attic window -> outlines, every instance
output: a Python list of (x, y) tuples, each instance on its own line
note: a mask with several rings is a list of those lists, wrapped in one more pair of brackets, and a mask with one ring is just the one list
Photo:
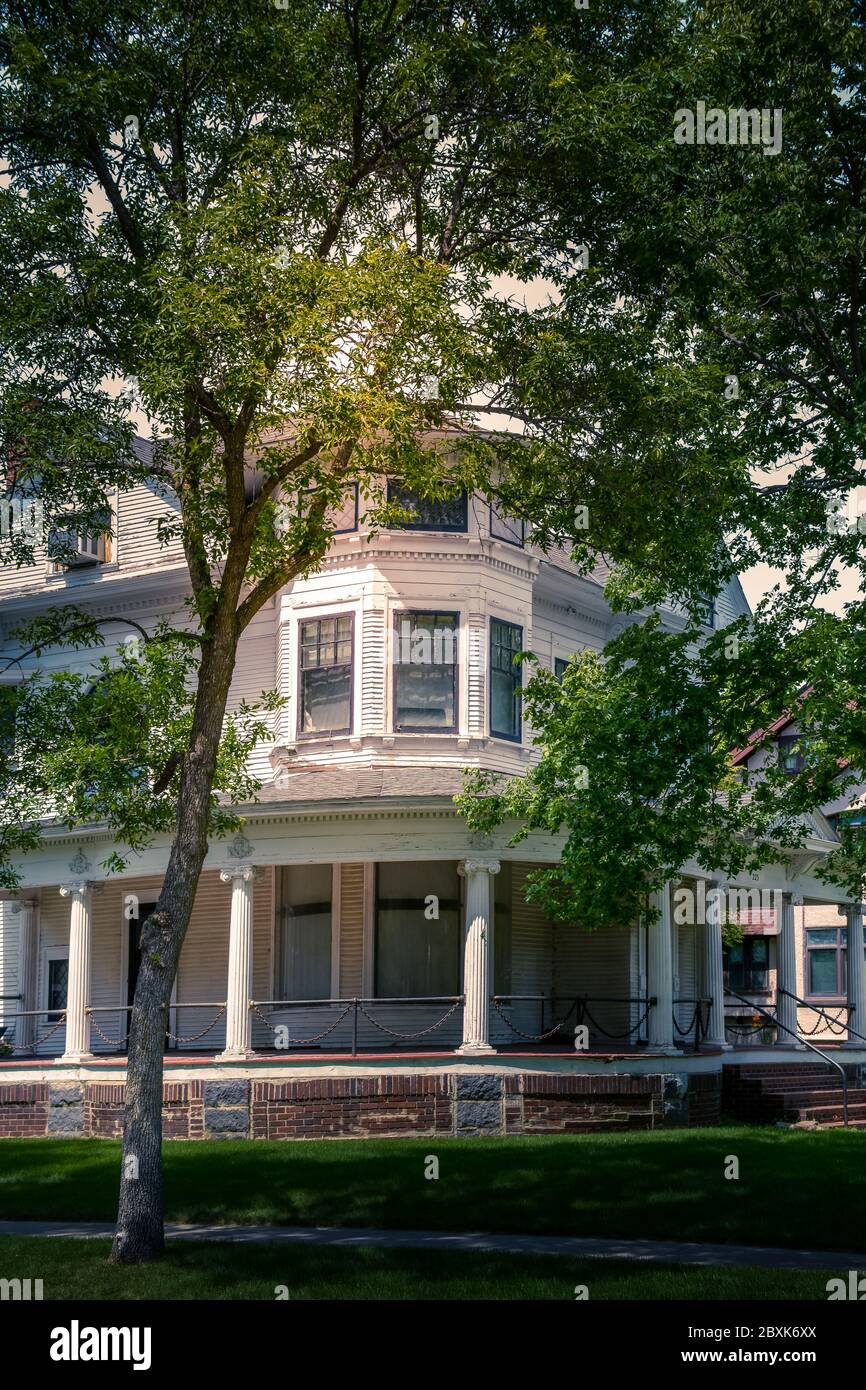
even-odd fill
[(108, 547), (106, 533), (92, 529), (73, 515), (64, 519), (66, 525), (55, 524), (51, 529), (49, 540), (49, 551), (55, 573), (96, 566), (105, 562), (108, 557)]

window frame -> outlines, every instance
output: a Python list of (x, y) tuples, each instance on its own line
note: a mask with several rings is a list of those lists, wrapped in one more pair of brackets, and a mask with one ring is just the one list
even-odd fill
[(45, 1016), (54, 1022), (63, 1013), (68, 1011), (68, 982), (67, 986), (67, 1000), (63, 1008), (55, 1010), (51, 1008), (50, 991), (50, 966), (52, 961), (66, 961), (68, 967), (69, 955), (69, 948), (67, 944), (43, 947), (43, 976), (41, 993)]
[(513, 666), (514, 680), (514, 697), (516, 708), (516, 733), (504, 733), (494, 728), (494, 684), (493, 680), (494, 668), (493, 664), (494, 630), (495, 625), (513, 630), (519, 634), (519, 642), (514, 654), (523, 649), (523, 626), (505, 619), (490, 617), (488, 640), (488, 716), (490, 737), (497, 738), (516, 744), (522, 744), (523, 726), (523, 712), (522, 701), (523, 679), (522, 667)]
[[(770, 995), (772, 992), (770, 984), (770, 935), (744, 934), (741, 942), (723, 945), (723, 968), (724, 990), (726, 994), (734, 990), (738, 993), (750, 995)], [(747, 964), (745, 947), (751, 948), (756, 941), (766, 942), (767, 956), (766, 966), (764, 967), (765, 983), (758, 988), (752, 985), (746, 986), (745, 978), (740, 989), (730, 983), (730, 967), (729, 954), (732, 944), (742, 945), (744, 949), (744, 958), (742, 964), (743, 975), (754, 974), (756, 968), (750, 959)]]
[[(846, 924), (838, 925), (834, 923), (824, 924), (816, 923), (803, 927), (803, 976), (804, 998), (818, 1002), (834, 1000), (846, 1000), (848, 988), (847, 973), (848, 928)], [(811, 968), (810, 955), (822, 951), (836, 954), (836, 979), (837, 989), (835, 993), (816, 993), (811, 988)], [(810, 945), (809, 933), (813, 931), (833, 931), (837, 935), (835, 944)], [(864, 956), (866, 956), (866, 925), (863, 929), (864, 947)]]
[(442, 609), (426, 609), (394, 608), (392, 612), (392, 643), (400, 639), (395, 636), (399, 622), (405, 618), (428, 617), (448, 617), (454, 620), (453, 632), (455, 648), (452, 670), (452, 683), (454, 718), (450, 726), (417, 726), (409, 727), (397, 721), (397, 669), (398, 663), (392, 660), (391, 697), (391, 731), (395, 734), (428, 734), (432, 733), (456, 735), (460, 727), (460, 660), (461, 612)]
[[(426, 522), (420, 523), (396, 523), (390, 528), (399, 531), (456, 534), (468, 534), (468, 524), (469, 499), (467, 489), (463, 487), (454, 498), (442, 499), (417, 498), (421, 503), (439, 500), (451, 502), (462, 498), (463, 521), (458, 525), (432, 525)], [(401, 505), (401, 499), (395, 496), (396, 491), (416, 496), (411, 488), (402, 488), (390, 478), (387, 483), (387, 503), (396, 502)]]
[[(328, 739), (339, 737), (352, 737), (354, 729), (356, 661), (356, 628), (354, 611), (340, 611), (311, 616), (299, 615), (296, 630), (296, 688), (297, 710), (295, 723), (297, 740)], [(303, 717), (303, 629), (307, 625), (346, 618), (350, 621), (351, 660), (349, 670), (348, 726), (343, 728), (327, 730), (304, 730), (302, 725)]]

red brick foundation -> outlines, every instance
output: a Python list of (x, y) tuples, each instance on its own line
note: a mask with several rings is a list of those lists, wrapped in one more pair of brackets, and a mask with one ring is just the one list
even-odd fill
[[(423, 1073), (284, 1079), (241, 1078), (166, 1082), (163, 1088), (163, 1135), (170, 1139), (305, 1139), (367, 1137), (532, 1135), (713, 1124), (720, 1118), (720, 1073), (630, 1075), (613, 1073), (607, 1075), (480, 1071), (472, 1072), (427, 1071)], [(0, 1137), (75, 1136), (120, 1137), (123, 1123), (124, 1082), (70, 1081), (59, 1076), (56, 1082), (0, 1085)]]

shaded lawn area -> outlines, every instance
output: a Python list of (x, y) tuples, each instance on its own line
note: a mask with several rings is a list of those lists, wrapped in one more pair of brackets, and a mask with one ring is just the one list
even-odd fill
[(334, 1249), (230, 1242), (172, 1245), (158, 1264), (120, 1269), (106, 1263), (110, 1242), (100, 1239), (79, 1240), (38, 1237), (0, 1237), (0, 1271), (4, 1278), (42, 1278), (45, 1301), (88, 1300), (275, 1300), (278, 1288), (291, 1300), (575, 1300), (576, 1285), (586, 1285), (590, 1301), (617, 1300), (749, 1299), (826, 1300), (827, 1273), (662, 1265), (615, 1260), (573, 1260), (557, 1256), (524, 1256), (482, 1252), (384, 1250), (370, 1248)]
[[(713, 1241), (866, 1251), (866, 1132), (835, 1130), (812, 1132), (730, 1126), (725, 1128), (530, 1138), (313, 1141), (167, 1141), (164, 1146), (166, 1219), (181, 1222), (344, 1225), (412, 1229), (499, 1231)], [(44, 1139), (0, 1141), (0, 1219), (114, 1220), (121, 1148), (117, 1141)], [(439, 1157), (439, 1180), (424, 1179), (427, 1155)], [(739, 1180), (724, 1179), (726, 1160), (731, 1154), (739, 1159)]]

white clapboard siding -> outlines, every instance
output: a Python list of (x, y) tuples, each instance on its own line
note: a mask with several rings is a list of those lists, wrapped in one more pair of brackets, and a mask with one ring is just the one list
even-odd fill
[(362, 700), (361, 727), (364, 734), (369, 735), (383, 732), (385, 728), (385, 708), (386, 648), (385, 613), (383, 609), (365, 609), (362, 618), (362, 638), (361, 649), (362, 671)]
[[(681, 1029), (687, 1029), (692, 1021), (696, 1007), (695, 1003), (698, 993), (698, 979), (696, 941), (696, 930), (694, 925), (680, 924), (673, 928), (677, 935), (677, 951), (675, 972), (678, 978), (675, 997), (682, 1001), (675, 1008), (675, 1016)], [(686, 1039), (675, 1030), (675, 1041), (686, 1042), (693, 1039), (691, 1031)]]
[(486, 626), (483, 621), (473, 621), (469, 624), (467, 640), (468, 662), (468, 732), (470, 736), (479, 737), (485, 733), (486, 713), (485, 680), (486, 654), (485, 646)]
[[(553, 927), (539, 907), (526, 901), (526, 880), (531, 866), (514, 863), (512, 870), (512, 975), (511, 993), (516, 996), (545, 994), (547, 1001), (545, 1008), (546, 1027), (556, 1020), (550, 1018), (550, 999), (553, 989)], [(504, 1009), (518, 1029), (530, 1034), (541, 1033), (541, 1002), (532, 1000), (511, 1004)], [(520, 1041), (519, 1037), (512, 1037), (512, 1041)]]
[(342, 998), (354, 998), (363, 996), (364, 895), (364, 863), (341, 865), (340, 923), (339, 928), (340, 955), (339, 974), (339, 993)]
[[(36, 1008), (40, 1009), (44, 1007), (47, 995), (47, 948), (68, 948), (71, 900), (60, 896), (59, 888), (50, 888), (42, 892), (39, 919)], [(63, 1052), (65, 1043), (65, 1024), (46, 1036), (52, 1026), (44, 1016), (39, 1016), (36, 1020), (37, 1055), (50, 1057), (58, 1056)]]
[(178, 516), (176, 505), (144, 484), (139, 484), (119, 494), (118, 498), (115, 549), (115, 558), (122, 569), (137, 569), (150, 567), (181, 559), (183, 554), (181, 540), (176, 536), (163, 546), (158, 539), (157, 526), (160, 518), (168, 519)]
[[(0, 996), (17, 994), (19, 990), (19, 970), (20, 924), (23, 918), (12, 913), (10, 902), (0, 903)], [(17, 1024), (15, 1019), (8, 1017), (26, 1006), (20, 1001), (12, 998), (4, 1000), (0, 999), (0, 1026), (5, 1025), (8, 1030), (4, 1036), (6, 1042), (13, 1042)]]
[[(590, 1040), (617, 1050), (629, 1043), (630, 1011), (627, 1002), (607, 1002), (612, 1000), (627, 1001), (631, 995), (630, 979), (631, 929), (613, 924), (588, 932), (577, 924), (557, 924), (554, 931), (555, 990), (558, 997), (556, 1017), (563, 1016), (574, 996), (588, 996)], [(573, 1028), (576, 1016), (570, 1015), (569, 1026)]]

